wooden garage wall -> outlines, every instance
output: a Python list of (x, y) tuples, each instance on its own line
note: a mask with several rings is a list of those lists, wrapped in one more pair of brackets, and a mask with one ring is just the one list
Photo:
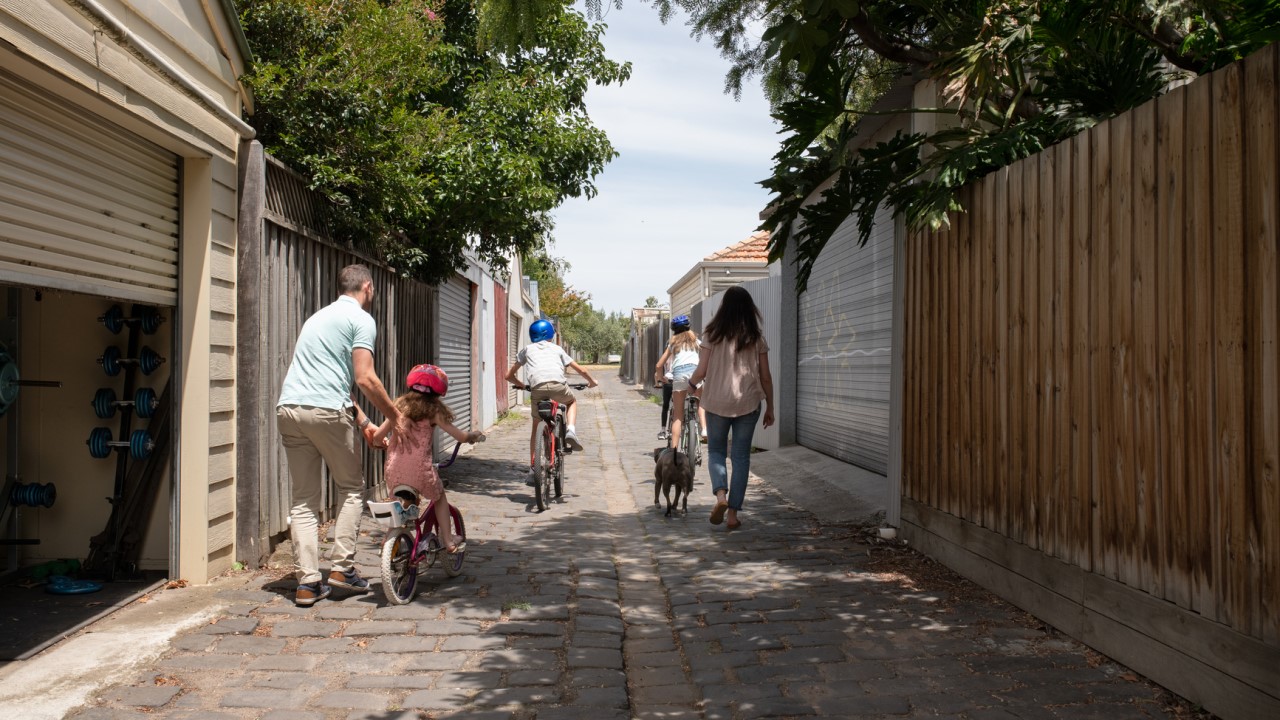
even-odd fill
[[(182, 494), (180, 513), (189, 523), (183, 528), (182, 567), (176, 568), (187, 580), (202, 581), (229, 569), (233, 562), (235, 492), (234, 359), (238, 134), (235, 129), (171, 77), (158, 72), (154, 64), (82, 6), (65, 0), (0, 3), (0, 44), (16, 52), (0, 51), (0, 64), (21, 75), (34, 66), (59, 79), (46, 88), (187, 158), (209, 159), (212, 214), (208, 247), (183, 250), (209, 259), (206, 278), (210, 283), (208, 476), (194, 479), (203, 486), (207, 480), (207, 502), (200, 491)], [(164, 3), (110, 4), (104, 10), (211, 95), (229, 115), (239, 116), (241, 96), (237, 81), (245, 69), (238, 48), (223, 41), (234, 36), (234, 18), (227, 18), (218, 4), (207, 12), (179, 12)], [(191, 547), (195, 516), (206, 525), (203, 548)], [(184, 187), (184, 197), (203, 194), (203, 187)], [(203, 456), (191, 464), (204, 468)], [(203, 355), (204, 347), (192, 351)]]
[(213, 161), (213, 229), (210, 253), (210, 278), (209, 458), (208, 539), (209, 577), (213, 577), (231, 568), (236, 559), (234, 555), (236, 498), (236, 360), (237, 264), (236, 255), (237, 233), (237, 169), (234, 162), (221, 158)]

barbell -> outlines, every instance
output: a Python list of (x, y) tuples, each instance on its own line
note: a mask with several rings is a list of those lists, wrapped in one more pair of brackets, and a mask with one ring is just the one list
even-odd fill
[(138, 358), (123, 358), (118, 347), (110, 346), (105, 349), (103, 355), (97, 360), (108, 376), (116, 376), (120, 371), (122, 365), (136, 364), (144, 375), (149, 375), (153, 372), (166, 360), (149, 347), (143, 346)]
[(22, 380), (16, 364), (1, 345), (0, 347), (0, 416), (3, 416), (17, 399), (20, 387), (61, 387), (61, 381)]
[(138, 325), (145, 335), (154, 334), (164, 320), (157, 309), (139, 305), (134, 305), (132, 317), (126, 317), (120, 305), (114, 305), (103, 315), (98, 318), (111, 333), (118, 334), (127, 325)]
[(37, 507), (42, 506), (46, 508), (52, 507), (56, 499), (56, 489), (53, 483), (44, 484), (36, 483), (27, 484), (15, 483), (11, 489), (9, 501), (16, 506), (26, 506)]
[(139, 388), (134, 394), (133, 401), (123, 400), (118, 400), (114, 390), (110, 388), (100, 388), (95, 394), (92, 404), (97, 417), (105, 419), (113, 417), (118, 407), (133, 407), (139, 418), (150, 418), (158, 407), (159, 402), (154, 390), (150, 388)]
[(113, 450), (128, 449), (132, 457), (137, 460), (146, 459), (154, 448), (155, 444), (147, 430), (136, 430), (132, 432), (129, 441), (113, 441), (110, 429), (103, 427), (95, 427), (92, 432), (87, 442), (92, 458), (107, 458)]

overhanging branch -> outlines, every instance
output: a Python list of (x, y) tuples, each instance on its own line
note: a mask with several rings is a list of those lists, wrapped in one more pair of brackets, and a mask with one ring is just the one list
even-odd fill
[(864, 8), (860, 7), (856, 15), (848, 19), (848, 27), (852, 29), (865, 46), (884, 58), (891, 61), (927, 67), (937, 59), (937, 54), (912, 43), (888, 38), (881, 34)]

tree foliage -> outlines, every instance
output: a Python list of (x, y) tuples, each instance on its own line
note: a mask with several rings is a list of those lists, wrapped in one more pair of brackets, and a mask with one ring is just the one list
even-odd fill
[(529, 22), (521, 47), (498, 54), (479, 45), (480, 22), (469, 0), (247, 0), (240, 16), (257, 61), (243, 80), (257, 98), (253, 122), (267, 151), (301, 172), (338, 207), (332, 224), (340, 236), (370, 248), (404, 272), (434, 283), (463, 266), (468, 249), (497, 268), (505, 267), (505, 253), (531, 251), (546, 244), (552, 231), (551, 211), (567, 198), (595, 194), (593, 179), (616, 154), (603, 131), (593, 125), (585, 109), (585, 94), (590, 85), (623, 82), (631, 67), (606, 58), (602, 41), (603, 28), (561, 2)]
[[(826, 242), (850, 215), (857, 214), (861, 243), (868, 239), (875, 209), (887, 204), (914, 227), (945, 225), (950, 213), (963, 210), (956, 199), (959, 188), (997, 168), (1021, 159), (1160, 94), (1178, 77), (1207, 73), (1280, 39), (1280, 3), (1275, 0), (716, 0), (653, 0), (665, 20), (684, 10), (695, 36), (708, 36), (733, 64), (725, 83), (728, 90), (739, 93), (744, 78), (759, 76), (785, 134), (771, 176), (761, 183), (775, 195), (764, 228), (771, 231), (771, 258), (778, 259), (792, 246), (799, 266), (799, 290)], [(903, 134), (868, 149), (851, 148), (858, 121), (894, 78), (905, 71), (936, 80), (944, 91), (941, 106), (915, 109), (947, 114), (936, 133)]]
[(564, 278), (572, 266), (564, 259), (553, 256), (544, 248), (525, 255), (521, 264), (530, 280), (538, 282), (539, 303), (542, 314), (556, 320), (564, 343), (583, 357), (590, 356), (594, 362), (599, 362), (601, 355), (620, 351), (626, 340), (630, 322), (629, 317), (618, 313), (608, 314), (590, 305), (590, 294), (576, 290)]
[(585, 310), (561, 322), (561, 331), (566, 343), (582, 357), (590, 357), (593, 363), (600, 363), (601, 357), (611, 353), (620, 353), (628, 337), (630, 321), (629, 316), (617, 312), (607, 314), (602, 310), (588, 306)]
[(589, 309), (590, 295), (577, 290), (566, 284), (565, 277), (570, 268), (569, 263), (562, 258), (553, 257), (545, 248), (541, 248), (524, 256), (522, 265), (526, 274), (538, 284), (539, 306), (543, 315), (563, 320), (571, 318)]
[[(789, 245), (795, 248), (801, 290), (822, 248), (846, 217), (857, 215), (861, 243), (869, 238), (875, 208), (888, 204), (914, 228), (947, 224), (950, 213), (963, 210), (956, 199), (958, 189), (995, 169), (1014, 162), (1159, 95), (1178, 77), (1211, 71), (1256, 49), (1280, 17), (1274, 2), (1262, 13), (1256, 3), (1123, 0), (1089, 3), (1060, 0), (989, 1), (935, 0), (907, 3), (823, 0), (795, 4), (795, 11), (763, 36), (778, 61), (795, 67), (800, 80), (793, 99), (780, 105), (775, 116), (792, 132), (775, 159), (775, 174), (762, 184), (774, 192), (773, 213), (764, 226), (772, 231), (771, 257), (780, 259)], [(867, 49), (921, 76), (937, 80), (943, 90), (943, 107), (921, 109), (948, 115), (935, 133), (903, 134), (869, 148), (850, 147), (861, 113), (838, 104), (847, 87), (860, 81), (858, 68), (844, 63), (853, 48)]]

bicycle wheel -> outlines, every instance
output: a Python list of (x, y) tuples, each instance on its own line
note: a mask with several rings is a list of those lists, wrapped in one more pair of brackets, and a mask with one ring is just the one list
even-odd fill
[(564, 457), (563, 453), (557, 453), (556, 461), (552, 475), (554, 488), (554, 497), (558, 499), (562, 496), (564, 475)]
[[(444, 569), (448, 577), (456, 577), (461, 573), (465, 557), (465, 550), (461, 549), (452, 555), (442, 551), (441, 556)], [(449, 509), (452, 522), (452, 534), (455, 543), (462, 543), (466, 541), (465, 527), (461, 513), (457, 508), (450, 505)]]
[(381, 557), (381, 566), (383, 590), (388, 602), (398, 605), (408, 604), (415, 595), (418, 576), (416, 564), (413, 560), (414, 549), (413, 534), (408, 528), (398, 528), (390, 533), (382, 546)]
[(555, 455), (553, 467), (552, 477), (554, 488), (554, 497), (558, 498), (562, 497), (564, 473), (564, 448), (566, 447), (564, 439), (565, 427), (562, 421), (558, 426), (559, 432), (558, 451)]
[(696, 410), (695, 412), (690, 413), (690, 417), (685, 424), (686, 429), (685, 436), (685, 441), (688, 448), (687, 455), (693, 463), (695, 468), (701, 464), (702, 450), (700, 438), (700, 428), (698, 422)]
[(546, 489), (550, 487), (550, 475), (553, 469), (551, 455), (550, 437), (548, 433), (544, 432), (539, 434), (538, 439), (535, 445), (534, 475), (536, 505), (540, 511), (545, 511), (550, 501), (550, 496)]

